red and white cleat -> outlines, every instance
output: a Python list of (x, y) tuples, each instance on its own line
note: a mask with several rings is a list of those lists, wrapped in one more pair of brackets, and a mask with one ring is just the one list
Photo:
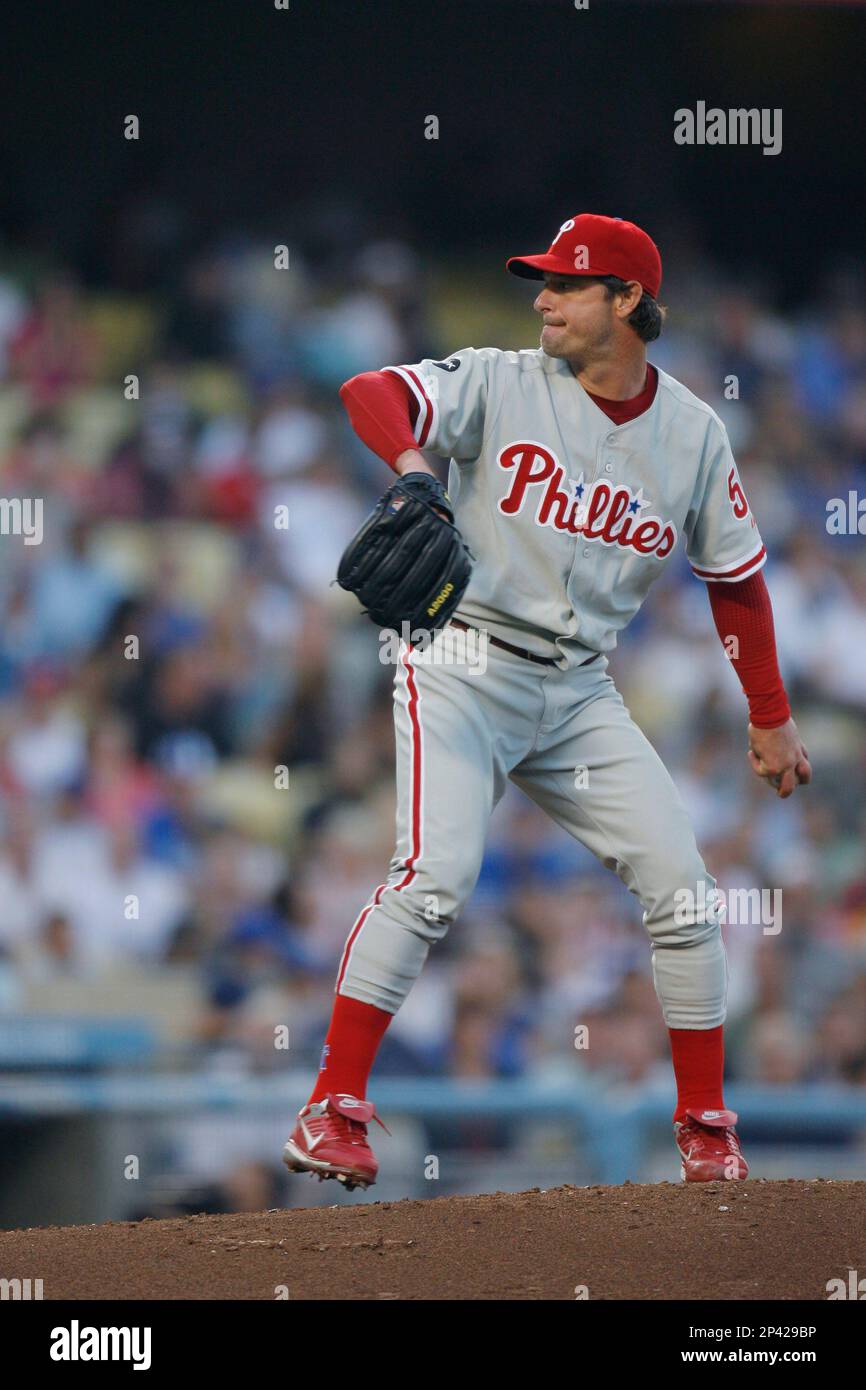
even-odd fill
[(741, 1151), (736, 1129), (737, 1114), (730, 1110), (699, 1110), (687, 1109), (685, 1121), (674, 1125), (676, 1143), (682, 1159), (681, 1178), (687, 1182), (704, 1182), (722, 1180), (743, 1181), (748, 1175), (748, 1165)]
[(291, 1171), (314, 1173), (321, 1179), (336, 1178), (349, 1190), (359, 1186), (365, 1188), (375, 1183), (379, 1165), (367, 1140), (367, 1125), (373, 1119), (389, 1132), (375, 1114), (373, 1103), (347, 1095), (328, 1094), (322, 1101), (309, 1104), (299, 1112), (297, 1123), (283, 1150), (283, 1161)]

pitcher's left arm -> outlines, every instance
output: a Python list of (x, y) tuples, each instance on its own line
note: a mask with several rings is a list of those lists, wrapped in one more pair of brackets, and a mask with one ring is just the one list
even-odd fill
[(771, 599), (761, 570), (766, 562), (766, 551), (740, 481), (727, 433), (718, 417), (713, 415), (708, 432), (702, 477), (686, 527), (688, 557), (694, 573), (707, 584), (714, 621), (725, 651), (737, 674), (749, 703), (748, 758), (754, 773), (772, 784), (781, 798), (788, 798), (796, 787), (812, 780), (809, 759), (792, 716), (778, 664)]

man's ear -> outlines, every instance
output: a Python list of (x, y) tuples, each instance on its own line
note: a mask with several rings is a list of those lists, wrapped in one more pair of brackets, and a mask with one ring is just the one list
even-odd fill
[(642, 288), (638, 282), (629, 282), (626, 291), (621, 292), (617, 308), (617, 312), (620, 317), (627, 318), (637, 307), (640, 302), (643, 293)]

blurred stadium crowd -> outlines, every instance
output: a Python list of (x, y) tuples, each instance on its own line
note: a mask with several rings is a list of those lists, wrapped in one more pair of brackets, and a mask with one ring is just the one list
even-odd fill
[[(387, 469), (355, 440), (339, 405), (336, 387), (353, 372), (475, 345), (534, 346), (530, 288), (508, 284), (498, 265), (422, 267), (406, 243), (370, 241), (347, 270), (301, 262), (276, 271), (273, 246), (240, 240), (199, 254), (177, 272), (173, 293), (86, 293), (68, 271), (6, 259), (0, 278), (0, 495), (44, 498), (44, 542), (0, 536), (0, 1011), (149, 1009), (179, 1064), (273, 1070), (287, 1063), (273, 1043), (275, 1024), (289, 1023), (293, 1064), (315, 1066), (343, 939), (392, 852), (391, 669), (379, 661), (376, 633), (332, 581), (341, 548), (387, 481)], [(724, 888), (781, 888), (782, 927), (727, 926), (731, 974), (728, 1067), (732, 1077), (781, 1084), (831, 1081), (866, 1087), (866, 556), (863, 536), (827, 533), (827, 501), (866, 493), (866, 316), (863, 284), (839, 266), (796, 312), (779, 315), (755, 285), (733, 284), (693, 246), (666, 286), (669, 323), (649, 357), (711, 402), (725, 420), (766, 545), (782, 669), (815, 771), (814, 785), (782, 804), (751, 775), (745, 759), (747, 707), (713, 627), (706, 593), (681, 559), (668, 570), (610, 662), (628, 706), (673, 770), (710, 868)], [(527, 1076), (589, 1072), (623, 1084), (671, 1078), (638, 903), (514, 791), (498, 807), (477, 893), (397, 1018), (382, 1050), (379, 1075)], [(590, 1049), (574, 1049), (575, 1025), (590, 1025)], [(276, 508), (288, 506), (288, 530), (275, 525)]]

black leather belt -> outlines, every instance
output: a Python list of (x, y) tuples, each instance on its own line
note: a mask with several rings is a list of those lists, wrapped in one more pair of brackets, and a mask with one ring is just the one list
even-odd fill
[[(486, 633), (487, 640), (492, 644), (522, 658), (543, 666), (556, 666), (558, 659), (545, 658), (490, 634)], [(456, 618), (450, 619), (450, 625), (464, 631), (481, 631)], [(597, 660), (601, 653), (597, 653), (578, 664), (582, 666)]]

